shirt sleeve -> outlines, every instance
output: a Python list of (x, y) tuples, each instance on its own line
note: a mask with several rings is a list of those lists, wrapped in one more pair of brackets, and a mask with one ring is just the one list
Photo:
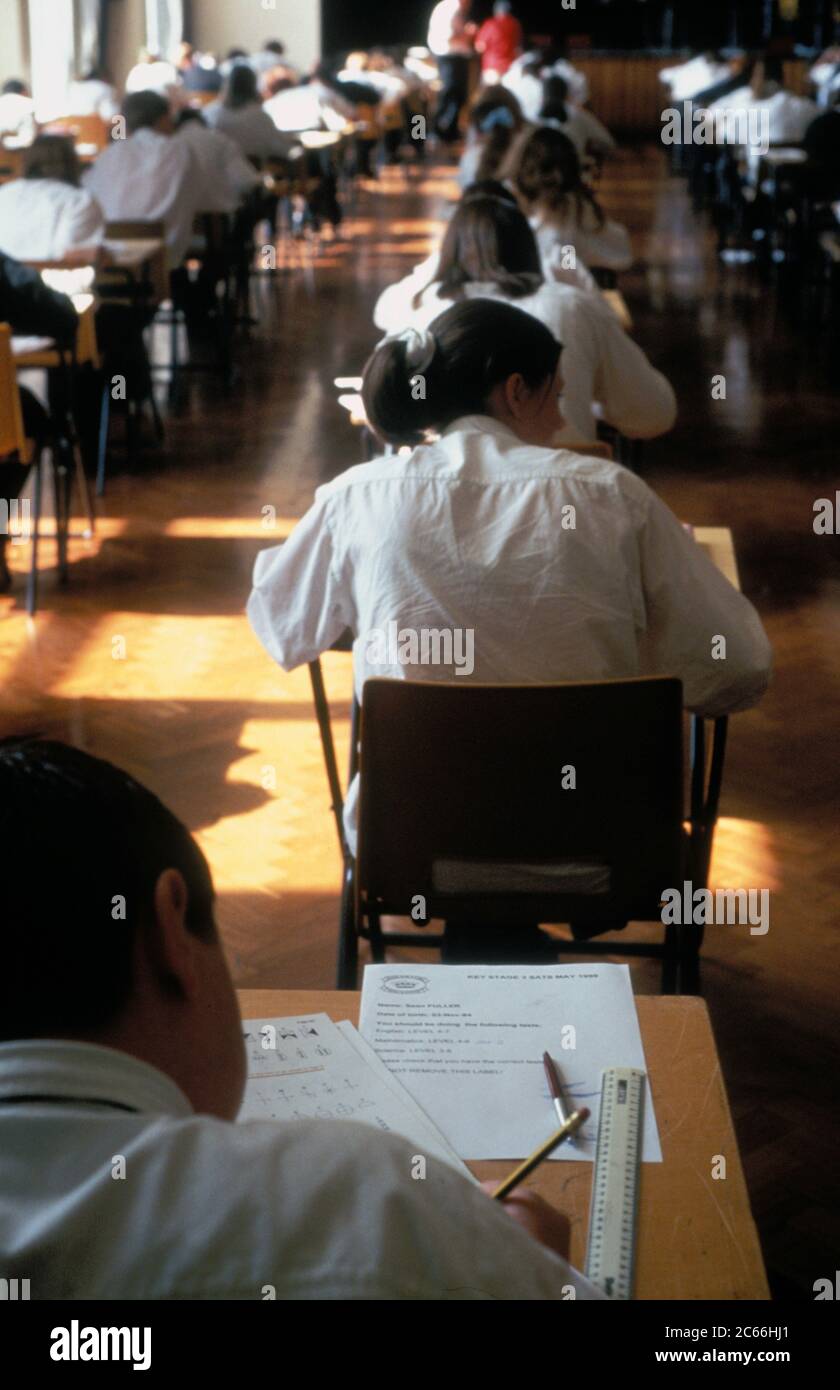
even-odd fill
[(270, 655), (286, 670), (291, 670), (314, 659), (331, 646), (352, 622), (352, 603), (348, 587), (337, 578), (335, 550), (328, 515), (328, 499), (317, 500), (298, 524), (287, 542), (258, 554), (254, 569), (253, 588), (247, 606), (248, 618), (255, 633)]
[(101, 207), (94, 197), (85, 190), (81, 190), (68, 214), (66, 226), (66, 250), (70, 251), (96, 245), (100, 242), (104, 234), (105, 220)]
[(643, 351), (626, 332), (606, 304), (596, 299), (591, 307), (594, 327), (596, 317), (600, 350), (594, 384), (594, 397), (602, 406), (604, 419), (629, 438), (653, 438), (673, 428), (677, 414), (677, 404), (674, 390), (664, 375), (654, 368)]
[(645, 513), (639, 535), (641, 574), (646, 611), (646, 629), (640, 644), (644, 674), (674, 675), (682, 680), (684, 705), (690, 711), (710, 717), (737, 712), (757, 703), (769, 684), (772, 665), (772, 649), (755, 608), (729, 582), (659, 498), (636, 479), (647, 495)]

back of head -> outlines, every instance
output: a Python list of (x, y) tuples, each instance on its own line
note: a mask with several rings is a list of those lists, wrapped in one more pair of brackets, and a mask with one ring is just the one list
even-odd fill
[(24, 82), (18, 79), (9, 79), (3, 83), (2, 90), (2, 94), (7, 95), (19, 95), (24, 96), (28, 95), (27, 87)]
[(258, 102), (259, 100), (256, 74), (251, 67), (243, 63), (235, 63), (229, 75), (224, 98), (224, 105), (231, 109), (237, 109)]
[(494, 179), (477, 180), (463, 190), (461, 204), (474, 199), (496, 198), (516, 208), (519, 206), (516, 196), (504, 183)]
[(68, 136), (42, 134), (38, 136), (24, 154), (24, 177), (28, 179), (47, 179), (59, 181), (75, 187), (80, 185), (80, 166), (72, 138)]
[(527, 220), (519, 208), (505, 199), (493, 196), (483, 198), (473, 196), (459, 204), (448, 226), (439, 256), (438, 275), (441, 295), (446, 298), (460, 298), (465, 285), (473, 283), (491, 284), (501, 293), (511, 298), (519, 298), (534, 293), (543, 282), (541, 262), (535, 236)]
[(115, 766), (61, 743), (12, 739), (0, 743), (0, 836), (11, 871), (4, 876), (2, 967), (0, 974), (0, 1041), (34, 1037), (93, 1034), (117, 1020), (131, 996), (135, 937), (153, 917), (155, 887), (162, 872), (173, 867), (183, 875), (188, 892), (186, 927), (203, 940), (215, 939), (212, 880), (204, 857), (187, 830), (151, 793)]
[(195, 108), (186, 107), (179, 112), (175, 120), (175, 127), (176, 131), (180, 131), (185, 127), (191, 125), (196, 125), (207, 128), (207, 123), (201, 111)]
[(281, 41), (275, 40), (269, 40), (263, 46), (263, 51), (274, 54), (280, 58), (286, 53), (286, 47)]
[(602, 223), (603, 216), (592, 194), (583, 181), (578, 154), (572, 141), (560, 131), (548, 126), (543, 126), (528, 134), (511, 153), (510, 161), (501, 173), (511, 178), (526, 207), (536, 209), (558, 210), (572, 198), (580, 209), (583, 204), (590, 205)]
[(142, 129), (152, 129), (169, 115), (169, 107), (167, 101), (157, 93), (146, 90), (128, 94), (125, 98), (122, 110), (128, 133), (133, 134)]
[(481, 157), (476, 170), (476, 180), (492, 179), (500, 167), (515, 137), (522, 128), (524, 121), (520, 104), (514, 94), (500, 84), (495, 86), (479, 89), (469, 111), (469, 124), (471, 130), (482, 145)]
[(539, 115), (541, 121), (557, 120), (564, 125), (568, 118), (567, 106), (568, 96), (568, 85), (562, 77), (551, 75), (543, 82), (543, 103)]
[[(463, 416), (488, 413), (490, 396), (496, 386), (518, 372), (532, 390), (554, 379), (562, 349), (547, 327), (535, 318), (510, 305), (487, 299), (477, 299), (457, 304), (438, 317), (427, 331), (410, 330), (382, 341), (366, 365), (362, 393), (368, 419), (381, 439), (394, 444), (419, 444), (428, 430), (441, 430)], [(422, 377), (423, 389), (417, 389)]]

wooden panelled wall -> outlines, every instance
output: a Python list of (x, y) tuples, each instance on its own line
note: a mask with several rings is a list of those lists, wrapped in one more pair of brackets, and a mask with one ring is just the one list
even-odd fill
[[(682, 61), (678, 56), (648, 57), (643, 55), (591, 57), (574, 54), (573, 60), (576, 67), (585, 74), (589, 82), (589, 107), (610, 130), (653, 136), (661, 127), (661, 113), (666, 103), (666, 91), (659, 79), (659, 72)], [(785, 85), (798, 94), (806, 94), (808, 64), (800, 60), (785, 63)]]

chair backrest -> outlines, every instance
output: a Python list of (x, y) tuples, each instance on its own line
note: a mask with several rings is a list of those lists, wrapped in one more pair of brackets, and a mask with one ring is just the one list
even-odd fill
[(106, 240), (145, 240), (164, 239), (166, 235), (166, 228), (163, 220), (124, 219), (120, 220), (107, 221), (104, 235)]
[(361, 721), (358, 886), (360, 899), (381, 912), (409, 914), (418, 894), (425, 900), (425, 917), (447, 917), (477, 907), (485, 922), (658, 920), (662, 890), (681, 882), (683, 800), (681, 683), (672, 677), (546, 686), (486, 685), (370, 679), (364, 686)]
[(0, 459), (15, 455), (22, 462), (28, 462), (31, 451), (25, 434), (17, 379), (11, 345), (12, 331), (9, 324), (3, 322), (0, 326)]

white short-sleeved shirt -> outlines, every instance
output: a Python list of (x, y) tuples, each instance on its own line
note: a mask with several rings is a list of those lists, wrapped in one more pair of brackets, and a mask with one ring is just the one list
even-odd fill
[(76, 80), (69, 85), (66, 107), (69, 114), (77, 116), (98, 114), (103, 120), (108, 121), (119, 111), (119, 103), (117, 91), (111, 84), (98, 79)]
[[(722, 575), (663, 503), (640, 478), (614, 462), (524, 444), (508, 427), (485, 415), (456, 420), (431, 444), (351, 468), (316, 492), (315, 501), (286, 543), (258, 554), (247, 616), (267, 652), (287, 671), (312, 660), (349, 629), (354, 635), (354, 680), (359, 697), (368, 677), (454, 681), (457, 672), (444, 665), (382, 665), (372, 634), (402, 628), (474, 631), (474, 669), (462, 679), (493, 683), (543, 683), (666, 675), (682, 679), (685, 707), (710, 716), (747, 708), (761, 697), (770, 679), (771, 649), (755, 609)], [(358, 778), (346, 798), (345, 827), (354, 851)], [(726, 660), (713, 660), (713, 638), (726, 636)]]
[[(0, 1044), (0, 1266), (4, 1278), (29, 1278), (31, 1299), (230, 1300), (277, 1300), (459, 1300), (604, 1298), (582, 1275), (529, 1237), (488, 1197), (450, 1166), (429, 1156), (425, 1182), (412, 1180), (413, 1146), (401, 1139), (355, 1122), (316, 1120), (230, 1123), (195, 1113), (180, 1088), (167, 1075), (127, 1054), (87, 1043), (37, 1040)], [(116, 1156), (122, 1157), (124, 1178), (114, 1176)]]
[[(604, 419), (630, 438), (652, 438), (668, 430), (675, 423), (677, 407), (674, 392), (666, 378), (654, 368), (638, 345), (629, 337), (601, 296), (552, 281), (544, 283), (534, 293), (515, 299), (504, 296), (495, 285), (474, 283), (464, 286), (465, 297), (499, 299), (543, 322), (564, 347), (561, 368), (565, 384), (560, 409), (566, 423), (557, 436), (558, 443), (592, 443), (598, 436), (593, 406), (597, 403)], [(426, 328), (453, 303), (441, 297), (436, 282), (421, 291), (417, 306), (417, 280), (411, 276), (382, 293), (375, 309), (375, 324), (389, 333), (410, 326)]]
[(289, 142), (277, 127), (270, 115), (258, 101), (238, 108), (228, 108), (220, 99), (205, 108), (203, 114), (208, 125), (226, 135), (238, 145), (245, 156), (260, 159), (285, 157), (289, 150)]
[(191, 120), (178, 129), (175, 138), (186, 142), (193, 154), (201, 174), (206, 192), (200, 212), (232, 212), (237, 208), (244, 196), (260, 183), (260, 177), (253, 165), (246, 159), (238, 145), (226, 135), (205, 125), (199, 120)]
[(191, 240), (195, 215), (202, 210), (210, 193), (188, 143), (173, 136), (165, 136), (145, 127), (124, 140), (115, 140), (102, 152), (83, 176), (84, 187), (95, 196), (103, 209), (107, 220), (138, 219), (164, 222), (170, 265), (179, 265)]
[(428, 48), (435, 56), (445, 56), (451, 53), (460, 51), (457, 44), (459, 28), (456, 22), (461, 15), (459, 0), (439, 0), (431, 13), (427, 41)]
[(731, 74), (727, 63), (710, 62), (703, 54), (697, 57), (677, 66), (661, 70), (659, 74), (660, 80), (669, 87), (672, 99), (677, 100), (686, 100), (724, 80)]
[(529, 219), (542, 255), (550, 257), (556, 245), (573, 245), (586, 264), (593, 267), (620, 271), (629, 268), (633, 262), (631, 242), (626, 227), (606, 217), (600, 226), (596, 214), (590, 205), (585, 204), (580, 219), (561, 211), (536, 213)]
[(104, 232), (104, 215), (101, 207), (89, 191), (52, 179), (17, 179), (0, 186), (0, 251), (19, 260), (59, 260), (72, 251), (97, 246)]

